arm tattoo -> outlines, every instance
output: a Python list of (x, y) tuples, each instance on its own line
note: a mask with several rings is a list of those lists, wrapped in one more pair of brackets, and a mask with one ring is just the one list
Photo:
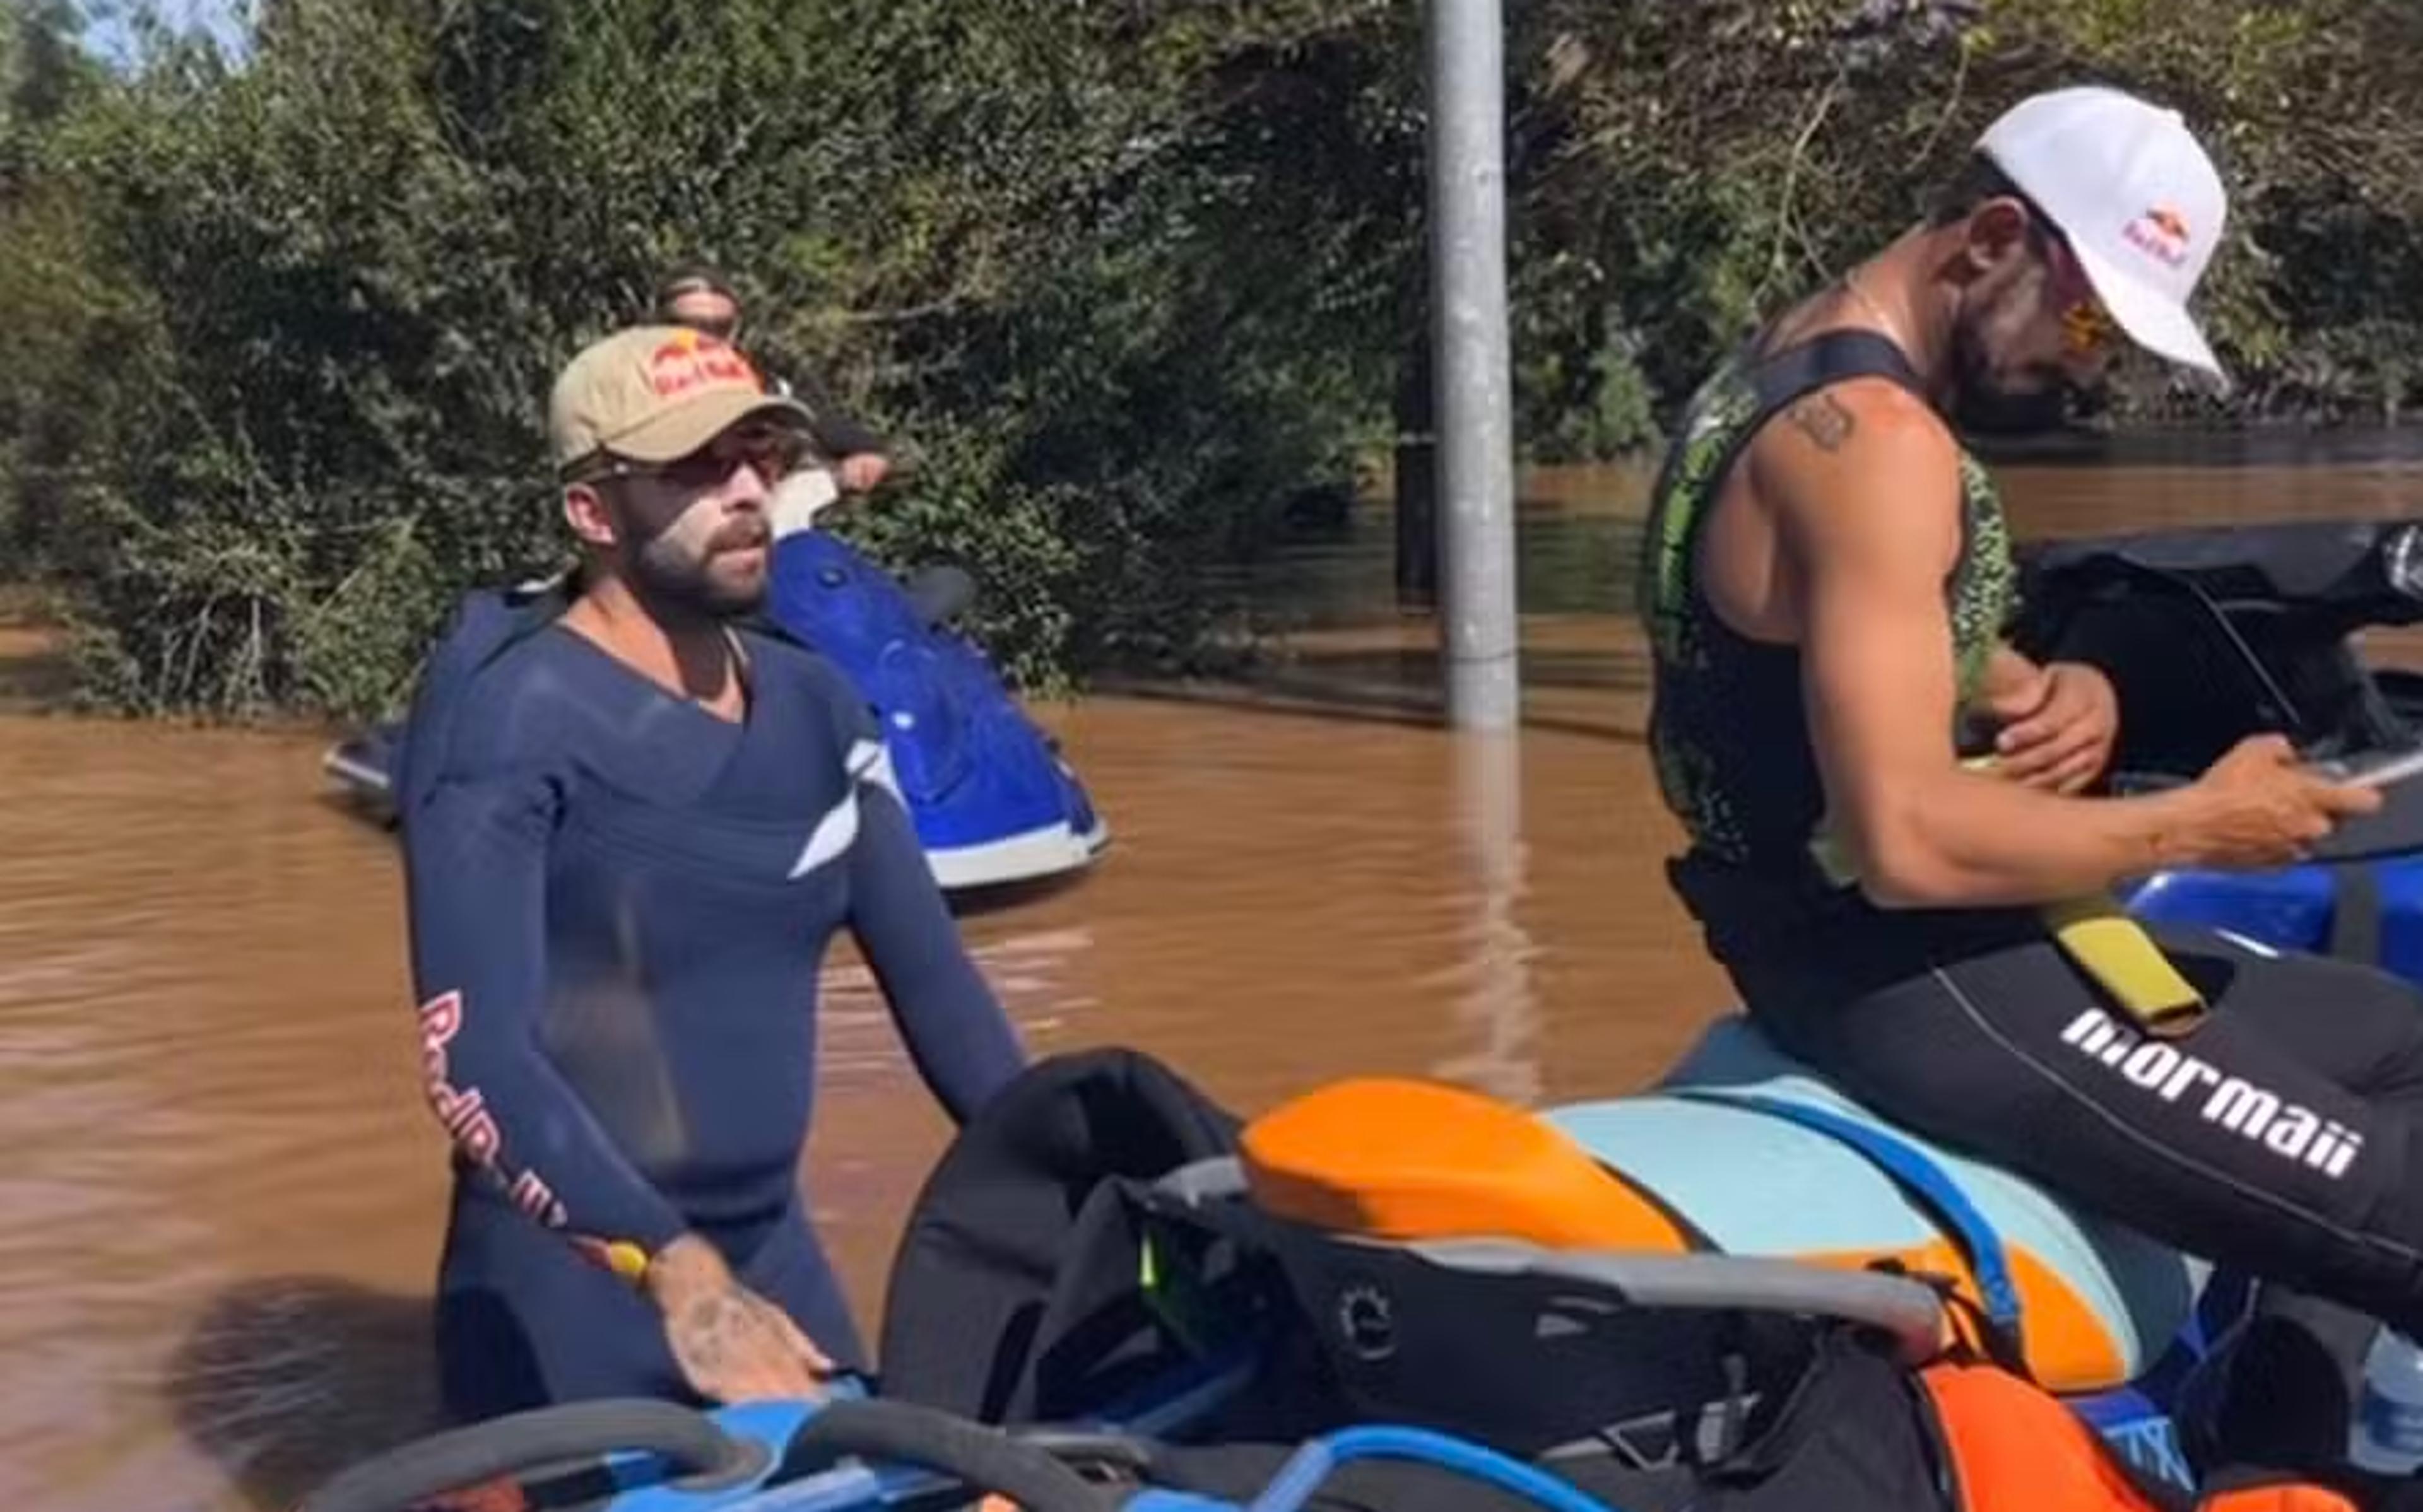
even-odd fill
[(1848, 410), (1830, 394), (1820, 393), (1791, 407), (1788, 416), (1820, 449), (1829, 452), (1839, 451), (1855, 427), (1854, 417)]

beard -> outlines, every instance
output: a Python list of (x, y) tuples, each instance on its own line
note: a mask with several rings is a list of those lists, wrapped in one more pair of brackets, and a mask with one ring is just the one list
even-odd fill
[(1955, 372), (1948, 415), (1957, 428), (1972, 434), (2012, 437), (2042, 434), (2065, 427), (2068, 414), (2071, 386), (2059, 369), (2039, 369), (2034, 375), (2039, 382), (2028, 386), (2012, 384), (1997, 373), (1973, 325), (1965, 320), (1955, 326), (1953, 351)]
[[(771, 527), (760, 516), (724, 524), (701, 548), (693, 548), (665, 533), (643, 542), (629, 559), (629, 575), (634, 591), (655, 612), (667, 618), (721, 621), (743, 618), (759, 610), (768, 593)], [(745, 553), (756, 552), (753, 563), (748, 562)]]

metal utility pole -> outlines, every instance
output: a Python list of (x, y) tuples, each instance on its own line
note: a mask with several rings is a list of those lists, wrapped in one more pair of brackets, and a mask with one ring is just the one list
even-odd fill
[(1494, 731), (1516, 728), (1520, 713), (1512, 446), (1511, 365), (1505, 269), (1502, 19), (1498, 0), (1427, 0), (1431, 99), (1430, 209), (1436, 398), (1441, 611), (1448, 711), (1454, 727)]

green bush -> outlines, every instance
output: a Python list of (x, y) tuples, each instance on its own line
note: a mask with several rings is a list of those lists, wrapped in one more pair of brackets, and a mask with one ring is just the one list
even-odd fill
[[(443, 608), (466, 587), (554, 565), (563, 547), (545, 474), (540, 400), (552, 370), (583, 341), (640, 313), (657, 271), (676, 259), (714, 259), (746, 285), (753, 347), (775, 370), (810, 368), (920, 461), (911, 480), (842, 525), (893, 564), (948, 555), (979, 576), (979, 634), (1026, 686), (1063, 685), (1104, 666), (1197, 667), (1240, 619), (1222, 567), (1271, 548), (1291, 494), (1344, 478), (1423, 408), (1405, 382), (1427, 325), (1421, 8), (1372, 0), (1097, 7), (1006, 0), (276, 0), (238, 60), (164, 39), (134, 70), (103, 75), (66, 44), (75, 18), (51, 0), (10, 9), (0, 40), (0, 307), (19, 360), (0, 369), (0, 534), (15, 570), (49, 578), (72, 615), (85, 692), (129, 711), (372, 713), (399, 698)], [(2095, 77), (2157, 92), (2205, 126), (2238, 193), (2211, 321), (2242, 386), (2224, 410), (2147, 370), (2123, 398), (2122, 417), (2398, 414), (2416, 398), (2423, 133), (2411, 109), (2423, 18), (2408, 0), (2210, 0), (2193, 10), (2149, 0), (1707, 0), (1663, 6), (1525, 0), (1508, 7), (1510, 244), (1521, 445), (1540, 458), (1604, 457), (1654, 442), (1693, 384), (1753, 323), (1904, 227), (1990, 117), (2029, 88)]]
[[(272, 9), (240, 69), (196, 46), (170, 47), (43, 134), (36, 180), (86, 208), (75, 259), (107, 286), (59, 339), (94, 381), (74, 405), (36, 393), (17, 445), (74, 416), (55, 469), (10, 482), (55, 500), (15, 527), (71, 594), (87, 691), (129, 710), (374, 712), (397, 699), (444, 607), (464, 586), (549, 566), (562, 551), (543, 467), (542, 398), (551, 371), (583, 341), (639, 313), (658, 268), (698, 255), (732, 267), (748, 286), (754, 347), (775, 370), (808, 363), (920, 460), (911, 482), (849, 526), (890, 561), (950, 554), (978, 574), (983, 634), (1030, 686), (1117, 658), (1183, 665), (1223, 612), (1203, 574), (1287, 487), (1343, 466), (1370, 430), (1354, 246), (1281, 242), (1238, 141), (1269, 108), (1227, 71), (1244, 49), (1320, 50), (1322, 28), (1359, 21), (1281, 6), (1218, 29), (1053, 6), (590, 0), (437, 6), (388, 0), (291, 0)], [(11, 251), (40, 240), (39, 194), (10, 207)], [(1308, 218), (1324, 187), (1303, 175)]]

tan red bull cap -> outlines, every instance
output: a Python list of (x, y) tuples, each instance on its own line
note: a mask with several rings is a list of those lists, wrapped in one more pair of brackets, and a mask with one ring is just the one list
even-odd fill
[(2217, 168), (2178, 112), (2105, 87), (2078, 87), (2042, 93), (2019, 102), (1992, 124), (1977, 144), (2063, 230), (2105, 307), (2137, 344), (2165, 358), (2219, 377), (2223, 371), (2191, 307), (2191, 300), (2224, 234), (2228, 197)]
[(576, 355), (558, 377), (549, 400), (550, 449), (561, 472), (603, 450), (641, 462), (668, 463), (696, 451), (730, 427), (753, 417), (807, 430), (811, 415), (797, 400), (768, 391), (760, 374), (741, 353), (719, 339), (685, 326), (647, 325), (625, 329), (593, 343)]

